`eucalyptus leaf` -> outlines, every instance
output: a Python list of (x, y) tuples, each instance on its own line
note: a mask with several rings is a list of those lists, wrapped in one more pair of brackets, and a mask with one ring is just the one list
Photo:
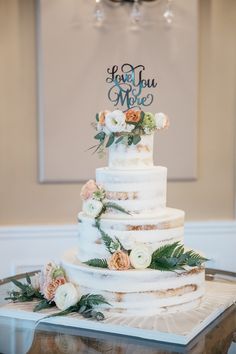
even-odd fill
[(107, 140), (106, 146), (107, 148), (111, 146), (113, 143), (115, 139), (115, 135), (113, 134), (112, 133), (109, 137), (108, 142)]
[(100, 132), (93, 137), (97, 140), (103, 141), (105, 138), (106, 134), (104, 132)]
[(30, 277), (28, 273), (26, 273), (26, 279), (27, 283), (31, 285), (31, 281)]
[(45, 299), (42, 300), (34, 307), (33, 311), (36, 312), (40, 311), (44, 309), (50, 308), (55, 306), (55, 304), (56, 303), (52, 302), (51, 303)]
[(124, 136), (120, 136), (115, 142), (115, 144), (117, 144), (121, 142), (125, 137)]
[(133, 135), (133, 144), (136, 145), (141, 141), (141, 137), (139, 135), (135, 135), (134, 137)]
[(129, 146), (132, 145), (133, 141), (133, 137), (134, 136), (130, 135), (128, 137), (128, 144)]

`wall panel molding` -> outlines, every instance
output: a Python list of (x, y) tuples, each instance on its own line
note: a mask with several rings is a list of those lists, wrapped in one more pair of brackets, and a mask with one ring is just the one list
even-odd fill
[(108, 99), (107, 94), (110, 87), (106, 84), (107, 68), (115, 64), (120, 67), (123, 63), (140, 64), (145, 66), (144, 78), (155, 78), (158, 84), (153, 92), (154, 100), (151, 106), (145, 107), (145, 111), (164, 112), (170, 116), (171, 128), (167, 131), (156, 135), (154, 153), (155, 164), (168, 166), (168, 178), (174, 180), (193, 180), (197, 178), (197, 147), (198, 87), (198, 0), (179, 0), (174, 4), (175, 20), (172, 27), (168, 29), (163, 22), (163, 2), (143, 3), (144, 19), (140, 30), (134, 32), (130, 26), (128, 5), (112, 7), (105, 3), (106, 11), (106, 22), (100, 30), (94, 26), (93, 20), (94, 2), (81, 0), (73, 0), (50, 2), (37, 0), (37, 43), (38, 87), (39, 145), (39, 180), (44, 183), (56, 183), (81, 182), (92, 177), (97, 166), (106, 165), (106, 159), (100, 160), (97, 156), (85, 151), (94, 144), (94, 132), (90, 124), (95, 118), (96, 112), (106, 109), (112, 110), (122, 108), (119, 104), (116, 108)]

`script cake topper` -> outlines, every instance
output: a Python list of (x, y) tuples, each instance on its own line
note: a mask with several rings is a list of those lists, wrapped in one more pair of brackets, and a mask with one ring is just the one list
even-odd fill
[(121, 106), (124, 111), (134, 108), (140, 108), (140, 110), (142, 106), (147, 106), (151, 105), (154, 99), (153, 93), (148, 92), (147, 94), (147, 89), (151, 89), (156, 87), (158, 82), (153, 78), (144, 78), (145, 66), (140, 64), (135, 66), (126, 63), (120, 66), (114, 65), (106, 70), (109, 75), (106, 79), (106, 83), (111, 84), (111, 86), (108, 92), (108, 97), (111, 102), (116, 106)]

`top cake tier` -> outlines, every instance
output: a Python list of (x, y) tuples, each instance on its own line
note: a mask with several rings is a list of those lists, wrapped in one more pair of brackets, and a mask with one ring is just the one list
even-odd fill
[(136, 145), (130, 145), (119, 143), (121, 144), (112, 144), (109, 149), (109, 167), (115, 169), (142, 169), (149, 168), (153, 166), (153, 150), (154, 134), (145, 135), (141, 136), (140, 142)]

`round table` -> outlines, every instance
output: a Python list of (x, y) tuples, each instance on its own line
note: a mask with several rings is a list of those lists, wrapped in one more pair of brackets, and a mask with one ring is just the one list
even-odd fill
[[(96, 354), (100, 353), (113, 354), (172, 354), (180, 353), (199, 354), (236, 354), (236, 305), (233, 305), (196, 337), (186, 346), (157, 342), (135, 338), (80, 329), (55, 325), (40, 323), (36, 326), (34, 322), (5, 317), (0, 316), (0, 354), (11, 354), (9, 353), (21, 354), (25, 353), (32, 354), (43, 353), (54, 354), (65, 353), (69, 354), (80, 353)], [(207, 280), (213, 280), (222, 281), (222, 287), (225, 281), (236, 281), (236, 273), (207, 269), (206, 274)], [(4, 304), (5, 298), (9, 289), (12, 277), (0, 281), (0, 306)], [(26, 274), (21, 274), (16, 277), (19, 281), (24, 278)], [(33, 276), (34, 272), (28, 274)]]

